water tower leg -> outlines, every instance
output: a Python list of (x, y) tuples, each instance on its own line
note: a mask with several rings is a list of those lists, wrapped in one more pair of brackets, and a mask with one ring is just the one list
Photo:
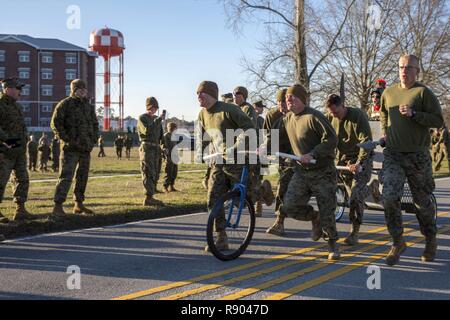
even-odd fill
[(104, 85), (104, 130), (106, 131), (110, 131), (111, 116), (110, 109), (111, 105), (110, 92), (110, 60), (108, 56), (106, 59), (105, 57), (105, 64)]

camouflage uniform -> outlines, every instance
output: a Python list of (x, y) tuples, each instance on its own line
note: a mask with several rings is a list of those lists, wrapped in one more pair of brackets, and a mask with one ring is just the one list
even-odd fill
[(26, 148), (28, 137), (27, 129), (24, 120), (20, 105), (12, 98), (5, 94), (0, 94), (0, 142), (4, 142), (10, 139), (19, 139), (18, 143), (20, 146), (14, 149), (4, 150), (3, 156), (0, 160), (0, 204), (4, 196), (5, 189), (12, 172), (13, 190), (14, 203), (25, 203), (28, 197), (29, 183), (29, 177), (27, 169)]
[(302, 221), (312, 221), (316, 219), (317, 215), (312, 206), (308, 204), (311, 196), (315, 196), (319, 207), (320, 227), (324, 235), (333, 246), (338, 238), (335, 221), (337, 174), (334, 164), (335, 152), (337, 141), (336, 135), (331, 125), (324, 115), (318, 111), (309, 107), (305, 107), (304, 111), (297, 115), (291, 112), (285, 116), (282, 123), (280, 135), (287, 134), (294, 154), (300, 157), (307, 154), (312, 155), (318, 163), (307, 165), (295, 165), (294, 174), (291, 179), (280, 210), (281, 214)]
[(117, 158), (120, 159), (122, 158), (122, 152), (124, 144), (123, 138), (120, 136), (119, 136), (115, 139), (114, 143), (116, 151)]
[(173, 141), (171, 140), (172, 136), (172, 132), (167, 132), (164, 136), (164, 144), (163, 142), (164, 149), (163, 153), (164, 152), (166, 160), (165, 175), (166, 173), (164, 180), (164, 188), (166, 189), (174, 186), (178, 171), (178, 165), (173, 162), (171, 155), (173, 148), (177, 145), (178, 141)]
[[(434, 216), (434, 206), (430, 198), (435, 186), (432, 174), (432, 164), (429, 150), (430, 142), (430, 136), (429, 131), (430, 127), (440, 128), (443, 123), (442, 111), (439, 103), (433, 92), (417, 81), (410, 89), (401, 88), (400, 84), (394, 85), (385, 90), (381, 100), (381, 121), (382, 131), (386, 136), (386, 147), (384, 151), (383, 174), (383, 190), (382, 194), (385, 210), (385, 216), (389, 232), (394, 241), (394, 246), (400, 246), (404, 241), (402, 236), (403, 232), (401, 206), (401, 199), (403, 194), (405, 179), (408, 182), (416, 209), (421, 231), (427, 238), (436, 236), (436, 222)], [(401, 116), (398, 106), (403, 104), (409, 105), (413, 112), (413, 117)]]
[(126, 149), (126, 158), (129, 159), (130, 159), (131, 155), (131, 150), (133, 146), (133, 140), (132, 138), (127, 136), (125, 139), (124, 144), (124, 145)]
[(432, 158), (434, 162), (438, 162), (437, 161), (440, 154), (440, 146), (441, 148), (440, 139), (440, 134), (438, 130), (433, 130), (432, 134), (431, 135), (432, 153)]
[(151, 197), (155, 194), (155, 190), (158, 173), (160, 150), (160, 143), (163, 118), (145, 113), (139, 117), (137, 128), (141, 145), (139, 151), (142, 177), (145, 193), (147, 197)]
[(364, 203), (365, 198), (369, 195), (370, 191), (367, 185), (371, 179), (374, 152), (368, 152), (363, 149), (358, 147), (357, 144), (373, 140), (370, 125), (366, 114), (361, 109), (353, 108), (346, 108), (347, 113), (342, 120), (329, 114), (328, 117), (337, 135), (338, 140), (337, 153), (337, 165), (344, 166), (359, 164), (362, 171), (355, 174), (345, 171), (338, 172), (350, 197), (349, 201), (350, 209), (349, 217), (353, 227), (359, 230), (359, 226), (362, 224), (365, 204)]
[(38, 156), (38, 143), (34, 141), (29, 141), (27, 145), (28, 155), (28, 169), (34, 171), (36, 171)]
[[(85, 193), (87, 185), (90, 165), (90, 154), (98, 139), (99, 124), (97, 118), (94, 106), (89, 103), (87, 99), (83, 99), (75, 96), (76, 87), (72, 87), (72, 92), (70, 96), (59, 102), (55, 109), (51, 122), (51, 127), (55, 135), (61, 142), (61, 168), (54, 198), (55, 204), (60, 204), (65, 203), (74, 175), (76, 179), (73, 198), (77, 203), (83, 203), (85, 199)], [(72, 86), (76, 82), (72, 81)]]
[(450, 135), (448, 129), (444, 127), (440, 129), (440, 137), (437, 143), (439, 146), (439, 151), (435, 166), (435, 171), (439, 171), (441, 166), (442, 161), (446, 158), (447, 158), (448, 164), (448, 168), (450, 171), (450, 160), (449, 156), (450, 144)]
[[(255, 128), (249, 117), (235, 106), (217, 100), (216, 104), (209, 109), (202, 109), (199, 115), (199, 124), (201, 132), (201, 137), (204, 137), (204, 132), (207, 132), (215, 148), (223, 148), (220, 150), (216, 149), (213, 153), (218, 152), (225, 152), (225, 145), (220, 146), (225, 140), (227, 129), (241, 129), (245, 131)], [(240, 179), (244, 165), (242, 164), (220, 164), (216, 162), (212, 165), (210, 178), (209, 178), (207, 202), (208, 211), (211, 211), (215, 204), (230, 188), (234, 184), (240, 181)], [(252, 201), (255, 199), (256, 189), (251, 172), (248, 179), (248, 194)], [(215, 232), (222, 232), (225, 228), (225, 215), (222, 210), (222, 214), (215, 222)], [(235, 146), (245, 143), (245, 135), (242, 134), (236, 138)], [(196, 149), (202, 149), (203, 141), (199, 138), (196, 143), (201, 146)], [(221, 136), (214, 134), (212, 130), (220, 131)]]
[(98, 146), (100, 150), (99, 149), (98, 157), (105, 157), (106, 155), (104, 149), (104, 139), (101, 137), (99, 137), (98, 142)]
[(52, 168), (53, 172), (58, 172), (59, 170), (60, 152), (60, 141), (55, 137), (52, 141), (51, 151), (52, 157)]
[(47, 164), (49, 160), (51, 150), (46, 137), (40, 137), (38, 150), (39, 152), (39, 170), (42, 172), (47, 171)]
[(155, 180), (155, 189), (158, 193), (157, 189), (157, 185), (159, 181), (161, 173), (163, 160), (163, 152), (161, 144), (163, 143), (164, 133), (163, 127), (161, 124), (161, 129), (159, 135), (158, 142), (159, 140), (160, 145), (157, 151), (157, 168)]

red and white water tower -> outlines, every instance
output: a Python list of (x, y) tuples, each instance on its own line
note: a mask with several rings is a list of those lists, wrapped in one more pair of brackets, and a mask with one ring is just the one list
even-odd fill
[[(104, 77), (104, 101), (96, 103), (104, 106), (104, 131), (110, 131), (111, 125), (111, 105), (119, 105), (119, 129), (123, 132), (124, 124), (124, 51), (125, 49), (123, 33), (106, 27), (102, 29), (93, 31), (90, 36), (90, 50), (99, 54), (104, 60), (104, 72), (97, 75)], [(119, 64), (118, 73), (111, 72), (111, 64), (117, 56)], [(113, 87), (117, 87), (117, 78), (118, 80), (118, 101), (112, 101), (111, 94)]]

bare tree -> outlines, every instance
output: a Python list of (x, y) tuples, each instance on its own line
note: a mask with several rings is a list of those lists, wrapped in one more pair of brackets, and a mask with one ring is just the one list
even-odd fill
[[(333, 51), (337, 49), (336, 41), (346, 22), (347, 15), (343, 16), (337, 28), (329, 29), (325, 32), (327, 36), (322, 38), (314, 34), (317, 29), (314, 25), (318, 16), (313, 7), (308, 5), (304, 0), (281, 0), (277, 1), (265, 0), (223, 0), (225, 9), (228, 15), (230, 27), (238, 32), (243, 24), (257, 17), (264, 19), (267, 38), (258, 47), (262, 57), (257, 61), (251, 61), (245, 57), (242, 64), (250, 76), (251, 83), (256, 89), (254, 95), (264, 99), (270, 99), (278, 88), (288, 86), (294, 83), (300, 83), (310, 90), (311, 81), (319, 67)], [(314, 51), (314, 55), (309, 55), (306, 50), (311, 47)], [(348, 5), (349, 9), (356, 0), (351, 0)]]

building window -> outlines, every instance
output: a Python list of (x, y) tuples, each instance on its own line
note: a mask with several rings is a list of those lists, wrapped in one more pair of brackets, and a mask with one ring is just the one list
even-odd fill
[(26, 86), (22, 88), (21, 92), (21, 96), (29, 96), (30, 94), (31, 87), (30, 85), (26, 85)]
[(22, 63), (30, 62), (30, 52), (28, 51), (19, 51), (18, 54), (19, 62), (24, 62)]
[(53, 110), (52, 104), (45, 103), (47, 104), (42, 104), (41, 107), (41, 112), (46, 113), (51, 113)]
[(30, 117), (24, 117), (24, 121), (26, 126), (29, 127), (32, 125), (32, 118)]
[(0, 62), (4, 62), (5, 60), (5, 51), (4, 50), (0, 50)]
[(66, 53), (66, 63), (69, 64), (76, 64), (77, 62), (77, 54), (75, 53)]
[(21, 103), (22, 111), (23, 113), (27, 113), (31, 111), (30, 103)]
[(18, 70), (19, 78), (22, 79), (29, 79), (30, 77), (30, 68), (19, 68)]
[(42, 63), (53, 63), (53, 53), (42, 53)]
[(0, 79), (6, 78), (5, 77), (5, 67), (0, 67)]
[(66, 69), (65, 74), (66, 72), (66, 80), (75, 80), (77, 77), (77, 71), (74, 69)]
[(42, 69), (41, 74), (42, 74), (41, 78), (43, 79), (41, 80), (49, 80), (53, 79), (53, 69)]
[(44, 96), (52, 96), (53, 94), (53, 85), (42, 85), (41, 88), (41, 95)]
[(66, 85), (65, 88), (66, 96), (70, 96), (71, 94), (71, 90), (70, 85)]
[(50, 127), (51, 118), (40, 118), (39, 125), (40, 123), (40, 127)]

